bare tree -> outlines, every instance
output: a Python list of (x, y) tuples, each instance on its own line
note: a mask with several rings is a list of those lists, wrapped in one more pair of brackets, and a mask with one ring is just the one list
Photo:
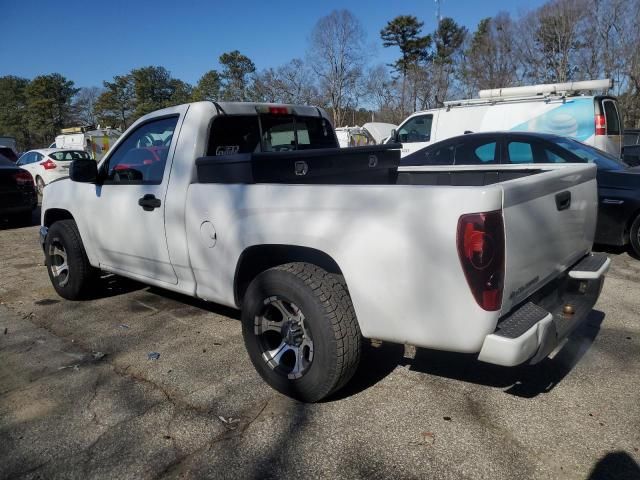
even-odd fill
[(565, 82), (575, 78), (577, 70), (575, 56), (580, 47), (579, 26), (588, 8), (587, 0), (552, 0), (528, 15), (523, 20), (520, 31), (524, 33), (520, 45), (521, 49), (520, 54), (528, 73), (527, 77), (535, 82)]
[(349, 10), (336, 10), (321, 19), (316, 23), (311, 35), (309, 54), (310, 65), (319, 80), (321, 94), (326, 98), (328, 107), (332, 110), (334, 125), (339, 127), (344, 122), (343, 109), (356, 87), (358, 79), (362, 74), (365, 56), (364, 51), (364, 45), (365, 34), (360, 22)]
[(486, 18), (480, 21), (476, 30), (468, 41), (461, 60), (460, 78), (467, 92), (471, 94), (481, 89), (494, 88), (513, 85), (517, 82), (516, 67), (516, 62), (513, 45), (515, 34), (514, 24), (509, 14), (503, 12), (492, 18)]
[(384, 65), (377, 65), (367, 71), (364, 82), (365, 98), (376, 111), (375, 116), (377, 121), (387, 121), (393, 123), (398, 123), (403, 120), (404, 116), (401, 107), (401, 91), (397, 81), (393, 79)]
[(254, 96), (257, 100), (269, 102), (273, 102), (297, 104), (315, 104), (319, 102), (317, 89), (314, 84), (314, 78), (313, 74), (305, 63), (300, 59), (293, 59), (288, 63), (276, 69), (272, 68), (267, 69), (255, 75), (253, 82)]
[(74, 98), (74, 106), (76, 121), (85, 125), (94, 125), (97, 121), (95, 113), (95, 105), (102, 91), (99, 87), (89, 87), (81, 88)]

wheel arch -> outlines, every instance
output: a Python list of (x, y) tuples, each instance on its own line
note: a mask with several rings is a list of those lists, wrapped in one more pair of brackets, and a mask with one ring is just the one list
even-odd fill
[(43, 219), (43, 225), (48, 228), (54, 223), (58, 221), (65, 220), (75, 220), (72, 214), (66, 209), (61, 209), (54, 208), (46, 210)]
[(342, 271), (335, 260), (326, 252), (309, 247), (281, 244), (265, 244), (247, 247), (240, 256), (237, 263), (234, 278), (234, 297), (236, 305), (240, 306), (246, 291), (251, 281), (259, 274), (271, 268), (288, 263), (297, 262), (309, 263), (318, 266), (331, 273), (343, 275)]

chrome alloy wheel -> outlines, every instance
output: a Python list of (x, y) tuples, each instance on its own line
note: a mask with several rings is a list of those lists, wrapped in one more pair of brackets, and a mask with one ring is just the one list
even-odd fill
[(52, 275), (60, 287), (64, 287), (69, 281), (69, 267), (67, 261), (67, 254), (64, 248), (58, 240), (54, 240), (50, 244), (47, 252), (49, 265), (50, 265)]
[(309, 368), (313, 360), (313, 342), (308, 329), (305, 325), (305, 318), (302, 312), (295, 304), (277, 296), (273, 296), (265, 299), (260, 313), (255, 317), (254, 332), (258, 339), (263, 359), (271, 369), (290, 379), (297, 379), (303, 376)]

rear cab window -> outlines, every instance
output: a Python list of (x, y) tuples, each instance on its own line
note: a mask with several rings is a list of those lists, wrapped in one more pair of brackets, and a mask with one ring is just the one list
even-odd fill
[(210, 135), (207, 155), (214, 156), (261, 152), (288, 151), (339, 147), (330, 123), (324, 117), (307, 117), (309, 116), (260, 114), (261, 115), (239, 115), (219, 116), (214, 119)]

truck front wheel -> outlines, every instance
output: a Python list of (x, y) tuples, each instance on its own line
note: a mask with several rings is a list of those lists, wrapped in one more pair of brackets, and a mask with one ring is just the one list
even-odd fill
[(56, 292), (62, 297), (69, 300), (74, 300), (82, 298), (90, 288), (97, 271), (90, 265), (78, 230), (74, 220), (62, 220), (56, 222), (49, 228), (45, 243), (45, 259), (49, 277)]
[(342, 277), (329, 273), (314, 265), (303, 263), (290, 263), (269, 269), (256, 277), (249, 286), (245, 295), (242, 308), (243, 337), (251, 360), (257, 371), (268, 384), (282, 393), (307, 402), (315, 402), (321, 400), (342, 387), (351, 379), (358, 365), (361, 352), (361, 335), (351, 300)]

